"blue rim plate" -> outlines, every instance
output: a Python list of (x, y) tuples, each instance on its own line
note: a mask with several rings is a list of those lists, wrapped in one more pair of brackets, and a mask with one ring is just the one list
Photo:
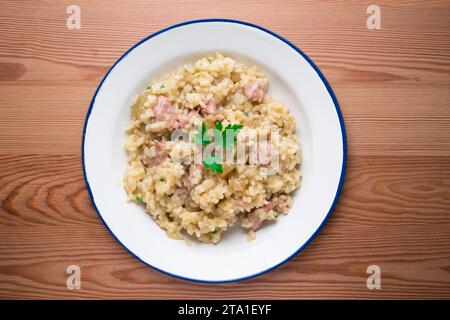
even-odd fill
[[(344, 179), (347, 159), (347, 148), (345, 128), (343, 117), (338, 102), (334, 93), (325, 77), (319, 69), (311, 60), (308, 56), (288, 40), (273, 32), (260, 26), (250, 23), (242, 21), (226, 19), (203, 19), (183, 22), (166, 28), (154, 33), (143, 39), (136, 44), (127, 51), (116, 61), (103, 78), (95, 92), (86, 115), (86, 119), (84, 124), (82, 142), (82, 159), (84, 176), (88, 192), (92, 202), (102, 222), (114, 238), (119, 243), (130, 253), (136, 258), (148, 266), (162, 273), (176, 278), (195, 282), (206, 283), (224, 283), (235, 282), (253, 278), (266, 273), (282, 265), (294, 257), (304, 249), (317, 235), (324, 226), (335, 207), (341, 191)], [(129, 249), (115, 234), (105, 220), (100, 211), (96, 202), (87, 174), (85, 149), (86, 143), (86, 132), (91, 115), (97, 96), (105, 81), (119, 62), (130, 54), (135, 49), (144, 43), (158, 35), (165, 33), (171, 30), (185, 26), (196, 24), (215, 23), (215, 22), (235, 24), (254, 28), (280, 40), (298, 53), (314, 70), (320, 78), (333, 102), (340, 126), (342, 143), (342, 166), (336, 192), (333, 200), (327, 214), (313, 234), (298, 249), (283, 260), (266, 269), (246, 276), (223, 280), (204, 280), (192, 277), (188, 277), (166, 271), (141, 259), (138, 254)]]

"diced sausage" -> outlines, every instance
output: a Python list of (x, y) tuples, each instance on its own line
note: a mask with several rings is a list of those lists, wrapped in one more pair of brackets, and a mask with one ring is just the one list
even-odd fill
[(206, 102), (206, 104), (205, 109), (206, 113), (214, 115), (217, 111), (217, 104), (214, 100), (210, 100)]
[(171, 129), (175, 129), (186, 126), (189, 122), (191, 117), (198, 116), (198, 112), (194, 110), (183, 109), (181, 112), (175, 108), (173, 104), (169, 100), (169, 99), (163, 96), (158, 96), (155, 107), (153, 109), (155, 120), (159, 121), (163, 121), (167, 123), (167, 128)]
[(157, 101), (156, 99), (156, 104), (153, 110), (154, 111), (155, 119), (159, 121), (164, 120), (166, 120), (167, 115), (173, 113), (174, 111), (173, 106), (169, 99), (166, 97), (162, 96), (158, 96)]
[(173, 195), (178, 198), (182, 205), (188, 204), (187, 203), (189, 199), (189, 193), (187, 189), (183, 188), (178, 188), (174, 191)]
[(267, 212), (271, 210), (274, 210), (281, 213), (286, 214), (287, 214), (290, 208), (290, 204), (288, 196), (284, 195), (278, 195), (280, 196), (276, 196), (269, 200), (268, 204), (267, 204), (262, 208)]
[(277, 152), (277, 148), (272, 143), (265, 141), (260, 141), (251, 147), (249, 151), (249, 163), (254, 164), (267, 165), (276, 160)]
[(261, 103), (263, 101), (265, 94), (265, 89), (263, 83), (260, 81), (255, 81), (247, 84), (244, 88), (244, 93), (245, 95), (250, 101), (257, 102)]
[(256, 213), (254, 209), (247, 214), (247, 218), (251, 224), (250, 230), (256, 231), (260, 228), (262, 224), (262, 220), (260, 218)]
[(278, 203), (276, 207), (277, 211), (282, 213), (286, 215), (288, 213), (291, 206), (291, 203), (287, 195), (280, 195), (278, 198)]
[(152, 157), (149, 157), (146, 159), (148, 164), (151, 165), (155, 166), (158, 165), (163, 162), (168, 158), (168, 154), (166, 150), (163, 142), (157, 141), (155, 144), (156, 151), (156, 155)]
[(276, 148), (273, 144), (266, 141), (260, 141), (258, 144), (258, 159), (260, 164), (265, 165), (269, 164), (272, 161), (276, 155)]
[(209, 99), (205, 102), (201, 102), (200, 105), (201, 110), (202, 114), (208, 114), (212, 115), (216, 114), (217, 110), (217, 102), (213, 99)]

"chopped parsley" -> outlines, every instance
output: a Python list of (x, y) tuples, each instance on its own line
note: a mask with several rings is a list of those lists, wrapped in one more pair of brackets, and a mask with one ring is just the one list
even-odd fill
[(220, 121), (215, 124), (215, 128), (220, 131), (222, 131), (223, 125), (222, 126), (222, 121)]
[(221, 173), (223, 173), (222, 159), (219, 156), (215, 155), (207, 155), (203, 161), (203, 166), (208, 169), (209, 169), (214, 172)]
[(139, 203), (142, 201), (141, 195), (136, 195), (134, 199), (133, 198), (134, 202)]
[(243, 125), (236, 124), (232, 125), (230, 124), (226, 126), (222, 132), (222, 143), (225, 148), (227, 148), (234, 145), (237, 141), (237, 135), (238, 131), (242, 129)]
[[(215, 124), (215, 130), (213, 130), (214, 140), (214, 144), (221, 147), (226, 148), (233, 146), (237, 141), (237, 135), (238, 131), (242, 129), (244, 125), (236, 124), (233, 125), (229, 124), (224, 128), (221, 121)], [(222, 160), (220, 156), (216, 155), (207, 155), (203, 161), (203, 166), (206, 168), (211, 170), (212, 172), (223, 173)], [(201, 126), (200, 131), (194, 133), (194, 144), (204, 146), (208, 145), (213, 141), (211, 135), (207, 131), (204, 121)]]

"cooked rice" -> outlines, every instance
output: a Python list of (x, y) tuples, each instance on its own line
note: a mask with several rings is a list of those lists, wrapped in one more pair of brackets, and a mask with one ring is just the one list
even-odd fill
[[(128, 155), (128, 164), (124, 177), (124, 186), (129, 199), (144, 204), (146, 210), (170, 238), (181, 239), (187, 234), (203, 242), (218, 243), (223, 233), (238, 221), (248, 232), (247, 239), (255, 239), (255, 232), (264, 221), (276, 220), (280, 213), (287, 214), (292, 204), (292, 193), (301, 186), (301, 174), (300, 169), (301, 155), (294, 118), (280, 101), (272, 100), (265, 92), (268, 85), (267, 78), (255, 67), (249, 67), (228, 57), (216, 54), (199, 60), (192, 65), (184, 65), (175, 72), (150, 84), (145, 92), (138, 96), (132, 108), (132, 118), (127, 127), (128, 136), (125, 145)], [(193, 142), (170, 141), (170, 136), (175, 128), (189, 130), (191, 139), (194, 131), (204, 121), (209, 129), (220, 119), (225, 124), (240, 124), (245, 125), (238, 135), (238, 142), (255, 143), (244, 138), (252, 135), (252, 129), (280, 132), (278, 150), (279, 166), (274, 172), (268, 172), (266, 164), (224, 164), (224, 170), (222, 174), (204, 168), (200, 165), (185, 161), (193, 155)]]

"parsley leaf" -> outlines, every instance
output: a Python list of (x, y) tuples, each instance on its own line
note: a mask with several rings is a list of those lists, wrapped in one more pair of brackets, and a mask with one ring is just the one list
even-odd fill
[[(243, 127), (243, 125), (237, 124), (232, 125), (228, 124), (224, 129), (222, 121), (218, 121), (215, 125), (213, 132), (214, 140), (214, 144), (218, 146), (226, 148), (234, 145), (237, 141), (237, 134)], [(222, 159), (216, 155), (208, 155), (203, 161), (203, 166), (208, 169), (214, 172), (223, 173)], [(194, 133), (194, 144), (205, 146), (212, 142), (212, 138), (210, 134), (208, 134), (205, 123), (203, 122), (199, 131)]]
[(220, 121), (216, 123), (215, 128), (220, 131), (222, 131), (223, 125), (222, 126), (222, 121)]
[(243, 128), (243, 125), (236, 124), (232, 125), (230, 124), (228, 125), (227, 125), (222, 133), (223, 141), (223, 145), (226, 149), (227, 148), (233, 145), (237, 142), (237, 135), (239, 131)]
[(223, 173), (223, 167), (221, 163), (221, 159), (219, 156), (215, 155), (207, 155), (203, 161), (203, 164), (205, 168), (209, 168), (210, 170), (214, 172)]

